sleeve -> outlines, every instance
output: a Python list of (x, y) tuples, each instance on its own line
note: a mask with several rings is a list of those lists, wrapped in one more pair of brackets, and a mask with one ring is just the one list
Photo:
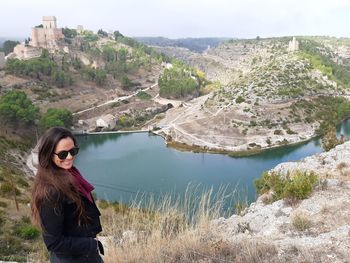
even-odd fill
[(43, 238), (46, 246), (48, 250), (57, 253), (76, 255), (83, 254), (88, 254), (92, 253), (97, 250), (97, 243), (95, 239), (91, 237), (72, 237), (63, 235), (64, 219), (64, 212), (62, 206), (55, 206), (51, 201), (47, 201), (41, 204), (40, 211), (40, 215), (43, 228)]

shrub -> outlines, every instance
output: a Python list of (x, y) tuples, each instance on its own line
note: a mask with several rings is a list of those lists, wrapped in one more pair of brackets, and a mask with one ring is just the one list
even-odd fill
[(272, 202), (280, 199), (286, 199), (293, 203), (299, 200), (309, 197), (313, 189), (317, 182), (317, 176), (313, 173), (303, 172), (297, 171), (290, 175), (285, 177), (275, 172), (270, 173), (264, 172), (262, 176), (254, 182), (257, 192), (260, 194), (266, 193), (272, 191)]
[(281, 130), (275, 130), (274, 133), (274, 135), (283, 135), (283, 131)]
[(258, 123), (254, 120), (251, 120), (250, 122), (250, 126), (255, 127), (257, 124)]
[(25, 262), (25, 258), (24, 254), (27, 254), (28, 252), (25, 245), (23, 241), (18, 238), (14, 236), (8, 234), (1, 237), (0, 242), (0, 250), (1, 260), (10, 261)]
[(242, 96), (238, 96), (235, 101), (238, 105), (239, 104), (245, 101), (245, 100)]
[(289, 128), (288, 128), (286, 132), (287, 132), (287, 134), (291, 135), (296, 134), (298, 133), (294, 131)]
[(27, 239), (34, 239), (38, 237), (40, 235), (40, 231), (36, 228), (34, 226), (28, 225), (26, 226), (24, 226), (19, 229), (19, 234), (22, 238)]
[(311, 193), (317, 181), (317, 176), (313, 173), (308, 174), (305, 172), (299, 172), (299, 171), (295, 173), (293, 177), (288, 180), (284, 188), (283, 195), (283, 197), (292, 201), (295, 201), (304, 199), (308, 197)]
[(295, 229), (299, 231), (304, 231), (310, 228), (311, 226), (311, 221), (305, 214), (299, 213), (292, 217), (292, 224)]
[(23, 187), (29, 187), (29, 186), (28, 182), (24, 179), (22, 178), (18, 178), (17, 180), (17, 184)]
[(20, 194), (20, 191), (11, 183), (7, 182), (3, 182), (0, 187), (0, 193), (5, 194), (12, 194), (14, 190), (16, 194), (16, 195)]
[(21, 238), (29, 240), (29, 239), (33, 239), (37, 238), (40, 234), (40, 232), (37, 228), (32, 225), (31, 226), (30, 218), (27, 216), (23, 216), (20, 220), (16, 221), (14, 225), (13, 226), (13, 233)]
[[(0, 215), (0, 225), (1, 227), (4, 223), (5, 222), (5, 218), (1, 212)], [(0, 233), (2, 232), (1, 230)]]
[(137, 94), (137, 97), (142, 100), (149, 100), (153, 97), (151, 95), (143, 91), (139, 91)]
[(280, 200), (283, 192), (284, 185), (285, 186), (283, 178), (277, 173), (274, 172), (270, 174), (268, 172), (264, 172), (261, 178), (257, 179), (254, 183), (258, 193), (261, 194), (268, 192), (271, 190), (273, 191), (273, 197), (272, 201)]

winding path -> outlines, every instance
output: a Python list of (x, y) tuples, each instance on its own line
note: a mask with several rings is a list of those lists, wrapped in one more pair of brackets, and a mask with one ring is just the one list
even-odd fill
[(123, 101), (129, 99), (134, 96), (135, 96), (141, 91), (146, 91), (153, 88), (154, 87), (158, 85), (158, 83), (156, 83), (151, 86), (147, 88), (139, 90), (131, 94), (131, 95), (119, 97), (109, 101), (103, 103), (93, 107), (73, 113), (72, 115), (78, 115), (95, 109), (103, 106), (117, 102)]

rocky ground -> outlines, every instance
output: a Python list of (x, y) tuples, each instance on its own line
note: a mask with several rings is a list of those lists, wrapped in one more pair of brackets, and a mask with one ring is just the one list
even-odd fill
[(217, 232), (222, 239), (229, 242), (255, 242), (256, 246), (262, 246), (269, 243), (270, 253), (272, 249), (270, 262), (350, 262), (350, 158), (350, 142), (346, 142), (327, 152), (305, 158), (299, 162), (282, 163), (273, 169), (282, 175), (295, 170), (314, 171), (319, 177), (320, 181), (310, 198), (303, 200), (296, 204), (291, 205), (282, 199), (270, 204), (264, 204), (262, 196), (252, 204), (240, 215), (234, 215), (229, 218), (219, 218), (212, 223), (212, 231)]
[[(173, 55), (204, 71), (208, 79), (214, 82), (219, 81), (222, 86), (207, 95), (185, 103), (179, 108), (168, 111), (164, 119), (160, 120), (157, 125), (162, 128), (160, 132), (169, 140), (204, 149), (231, 151), (257, 150), (304, 141), (313, 137), (320, 123), (315, 118), (310, 119), (303, 108), (295, 105), (302, 100), (311, 101), (320, 96), (345, 96), (346, 91), (334, 81), (330, 79), (317, 69), (313, 68), (308, 60), (303, 58), (299, 52), (288, 52), (288, 39), (268, 39), (264, 40), (253, 40), (225, 42), (216, 48), (207, 50), (203, 54), (191, 53), (182, 48), (162, 48), (161, 50)], [(341, 61), (347, 58), (346, 49), (343, 45), (345, 51), (338, 54), (330, 52), (330, 56), (334, 56), (334, 60)]]

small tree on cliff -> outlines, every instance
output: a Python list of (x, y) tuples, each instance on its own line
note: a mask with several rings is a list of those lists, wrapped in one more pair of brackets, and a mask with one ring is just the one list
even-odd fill
[(332, 128), (328, 128), (326, 132), (322, 138), (322, 146), (325, 151), (328, 151), (338, 145), (343, 143), (345, 140), (343, 136), (339, 139), (337, 138), (336, 133), (336, 128), (334, 127), (330, 127)]

